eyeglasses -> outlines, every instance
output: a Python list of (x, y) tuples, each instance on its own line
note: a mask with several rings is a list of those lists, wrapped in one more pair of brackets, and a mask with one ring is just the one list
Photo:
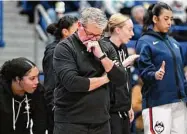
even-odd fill
[(87, 36), (96, 37), (101, 37), (105, 34), (103, 33), (99, 34), (95, 34), (87, 30), (87, 28), (83, 25), (81, 26), (84, 28), (84, 32), (85, 32)]

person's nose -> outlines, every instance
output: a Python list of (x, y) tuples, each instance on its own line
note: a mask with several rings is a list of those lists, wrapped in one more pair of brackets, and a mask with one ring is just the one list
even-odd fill
[(35, 84), (38, 84), (39, 83), (39, 79), (38, 76), (35, 80)]
[(172, 22), (173, 21), (169, 19), (168, 22), (168, 26), (171, 27)]
[(132, 34), (130, 35), (134, 36), (134, 33), (132, 29)]

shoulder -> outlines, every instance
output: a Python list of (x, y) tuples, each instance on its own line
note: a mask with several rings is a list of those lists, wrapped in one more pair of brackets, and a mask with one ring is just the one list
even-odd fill
[(61, 51), (61, 49), (73, 50), (72, 51), (76, 48), (74, 47), (77, 46), (80, 41), (78, 39), (75, 34), (73, 34), (68, 37), (60, 41), (57, 45), (55, 49), (55, 51)]
[(10, 90), (7, 82), (5, 80), (4, 81), (2, 77), (0, 77), (0, 95), (2, 95), (6, 93), (5, 91), (7, 90), (7, 93), (9, 89)]
[(100, 41), (99, 39), (99, 43), (100, 45), (102, 50), (105, 51), (113, 50), (114, 49), (110, 41), (108, 40), (101, 39)]

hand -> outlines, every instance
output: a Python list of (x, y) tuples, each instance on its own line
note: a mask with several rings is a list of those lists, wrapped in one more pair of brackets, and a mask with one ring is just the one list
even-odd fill
[(131, 106), (131, 108), (128, 112), (128, 115), (131, 123), (134, 119), (134, 112), (132, 108)]
[(123, 64), (124, 67), (126, 67), (133, 64), (136, 59), (140, 57), (140, 55), (134, 54), (128, 57), (128, 58), (124, 60), (122, 64)]
[(110, 81), (108, 77), (106, 72), (101, 76), (103, 77), (105, 82), (108, 83)]
[(86, 46), (87, 48), (88, 53), (89, 52), (93, 52), (94, 55), (98, 58), (102, 56), (103, 54), (103, 53), (98, 42), (99, 41), (89, 41)]
[(162, 61), (162, 64), (159, 70), (157, 71), (156, 71), (155, 75), (155, 79), (158, 80), (162, 80), (164, 76), (165, 72), (165, 61)]

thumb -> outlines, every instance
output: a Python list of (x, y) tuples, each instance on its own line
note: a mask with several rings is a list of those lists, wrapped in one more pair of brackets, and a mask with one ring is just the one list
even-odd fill
[(160, 68), (164, 70), (165, 70), (165, 61), (162, 61), (162, 64)]

